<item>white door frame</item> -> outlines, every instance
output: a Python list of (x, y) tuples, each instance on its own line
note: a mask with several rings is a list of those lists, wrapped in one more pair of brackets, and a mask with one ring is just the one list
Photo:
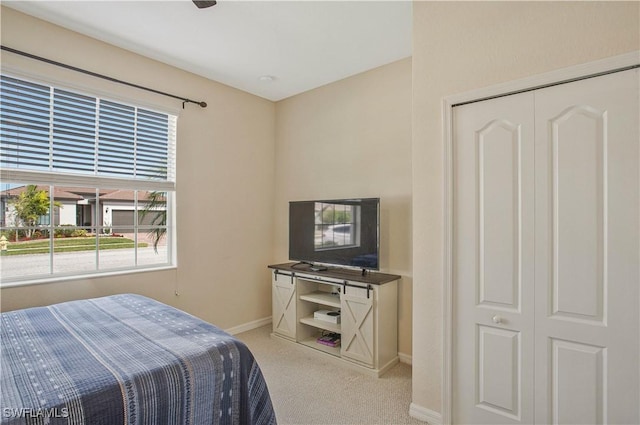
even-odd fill
[(551, 86), (640, 66), (640, 51), (635, 51), (626, 54), (561, 69), (542, 74), (450, 96), (444, 98), (442, 104), (444, 154), (443, 158), (445, 171), (443, 193), (444, 252), (443, 259), (443, 320), (442, 339), (443, 355), (442, 382), (442, 424), (450, 424), (452, 419), (453, 347), (453, 210), (453, 110), (454, 106)]

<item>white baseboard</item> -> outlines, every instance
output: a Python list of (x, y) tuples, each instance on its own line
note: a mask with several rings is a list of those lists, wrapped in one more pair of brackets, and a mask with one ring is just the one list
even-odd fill
[(412, 365), (412, 356), (404, 353), (398, 353), (398, 355), (400, 362), (405, 364)]
[(255, 329), (259, 327), (267, 325), (272, 322), (272, 316), (263, 318), (224, 330), (228, 333), (232, 335)]
[(418, 405), (414, 403), (411, 403), (409, 413), (411, 417), (427, 422), (430, 425), (442, 425), (442, 415), (439, 413), (434, 411)]

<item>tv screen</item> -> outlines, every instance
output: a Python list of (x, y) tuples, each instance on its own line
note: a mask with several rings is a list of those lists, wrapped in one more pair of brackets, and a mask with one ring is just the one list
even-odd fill
[(379, 198), (299, 201), (290, 202), (289, 211), (289, 259), (295, 261), (333, 265), (375, 270), (379, 270)]

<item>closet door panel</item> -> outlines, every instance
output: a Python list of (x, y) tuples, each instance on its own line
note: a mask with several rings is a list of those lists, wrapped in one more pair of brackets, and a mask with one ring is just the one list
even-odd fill
[(521, 285), (520, 266), (521, 184), (520, 178), (521, 168), (522, 141), (519, 125), (505, 119), (491, 121), (477, 133), (477, 177), (478, 203), (477, 207), (478, 217), (478, 251), (479, 259), (478, 304), (488, 307), (504, 308), (514, 311), (519, 310)]
[(565, 110), (557, 117), (550, 120), (551, 175), (552, 233), (552, 268), (553, 272), (550, 294), (552, 298), (551, 314), (555, 317), (574, 318), (580, 320), (603, 322), (604, 290), (605, 242), (607, 185), (605, 180), (607, 148), (605, 129), (606, 121), (606, 112), (582, 105), (575, 105)]
[(551, 423), (560, 424), (605, 424), (605, 409), (606, 403), (604, 389), (606, 377), (604, 366), (606, 361), (606, 348), (552, 339), (551, 344), (551, 376), (553, 376), (551, 394), (553, 395), (552, 404), (554, 408), (551, 414), (552, 418)]
[(536, 375), (535, 422), (543, 423), (639, 423), (639, 334), (639, 276), (640, 240), (639, 108), (638, 71), (632, 70), (535, 91), (536, 207), (535, 219), (536, 235), (536, 312), (535, 319)]
[(454, 423), (516, 424), (533, 422), (533, 211), (534, 182), (533, 93), (524, 94), (456, 107), (454, 111), (454, 300), (455, 354), (453, 362), (454, 380)]

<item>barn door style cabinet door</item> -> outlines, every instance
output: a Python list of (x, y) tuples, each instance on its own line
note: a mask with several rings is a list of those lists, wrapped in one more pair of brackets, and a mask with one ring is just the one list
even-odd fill
[(342, 357), (348, 358), (362, 363), (366, 365), (373, 366), (374, 358), (374, 315), (373, 311), (374, 301), (374, 292), (365, 288), (347, 287), (341, 296), (342, 318), (342, 331), (341, 353)]
[(296, 287), (293, 273), (274, 273), (272, 276), (272, 320), (273, 332), (281, 336), (293, 339), (296, 337)]
[[(373, 376), (380, 376), (399, 361), (397, 346), (397, 285), (401, 276), (369, 272), (362, 274), (360, 270), (342, 269), (330, 269), (326, 271), (314, 272), (294, 262), (268, 266), (272, 269), (273, 297), (273, 336), (280, 337), (321, 354)], [(334, 341), (318, 340), (329, 334)], [(326, 319), (328, 311), (333, 319)]]
[(640, 319), (639, 315), (640, 193), (639, 70), (634, 69), (454, 108), (453, 185), (453, 423), (526, 424), (569, 424), (640, 423)]

